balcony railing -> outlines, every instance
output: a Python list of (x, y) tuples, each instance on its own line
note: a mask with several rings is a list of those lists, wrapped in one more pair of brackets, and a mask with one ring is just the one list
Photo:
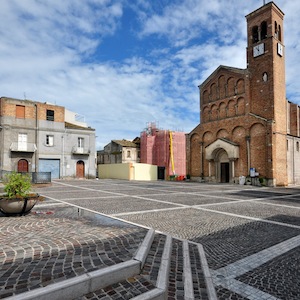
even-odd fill
[(32, 153), (36, 151), (37, 149), (36, 144), (34, 143), (23, 143), (13, 142), (10, 147), (11, 152), (32, 152)]
[(74, 146), (72, 149), (72, 154), (85, 155), (89, 155), (90, 153), (90, 149), (85, 148), (81, 147)]

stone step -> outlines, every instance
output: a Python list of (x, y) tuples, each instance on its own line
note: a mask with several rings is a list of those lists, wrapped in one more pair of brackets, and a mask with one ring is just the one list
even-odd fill
[(53, 284), (8, 298), (7, 299), (21, 300), (32, 299), (54, 300), (59, 299), (81, 300), (90, 299), (124, 299), (145, 300), (188, 299), (186, 300), (199, 299), (217, 300), (216, 295), (202, 245), (183, 240), (175, 239), (168, 235), (160, 234), (150, 229), (145, 237), (138, 250), (132, 259), (121, 263)]

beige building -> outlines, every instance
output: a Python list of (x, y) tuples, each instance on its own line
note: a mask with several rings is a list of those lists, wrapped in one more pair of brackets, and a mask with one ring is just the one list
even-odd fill
[(246, 16), (247, 24), (247, 69), (240, 69), (232, 67), (220, 66), (199, 86), (200, 94), (200, 115), (201, 123), (188, 134), (187, 160), (188, 174), (195, 180), (203, 180), (215, 182), (238, 182), (241, 176), (250, 176), (258, 178), (268, 185), (300, 184), (300, 161), (299, 144), (300, 140), (299, 127), (299, 106), (287, 101), (286, 96), (285, 69), (285, 56), (283, 22), (284, 14), (274, 3), (270, 2)]
[(107, 164), (130, 163), (140, 163), (140, 138), (136, 138), (132, 141), (124, 140), (113, 140), (105, 146), (103, 150), (97, 151), (97, 164)]

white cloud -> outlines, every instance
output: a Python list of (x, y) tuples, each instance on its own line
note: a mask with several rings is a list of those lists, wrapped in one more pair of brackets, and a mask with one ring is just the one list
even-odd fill
[[(25, 93), (28, 99), (53, 102), (85, 116), (85, 121), (96, 129), (98, 148), (102, 147), (112, 139), (133, 139), (151, 121), (157, 121), (160, 127), (167, 129), (181, 129), (187, 132), (196, 126), (199, 121), (199, 95), (197, 87), (221, 64), (245, 69), (246, 63), (246, 24), (245, 15), (257, 8), (260, 4), (247, 1), (231, 0), (214, 0), (210, 1), (198, 0), (162, 0), (158, 1), (142, 0), (133, 1), (119, 0), (43, 0), (1, 0), (0, 86), (1, 96), (23, 98)], [(285, 38), (287, 62), (287, 83), (292, 101), (300, 101), (300, 96), (297, 78), (300, 28), (297, 26), (300, 4), (278, 0), (278, 4), (286, 14), (285, 19)], [(123, 34), (128, 34), (123, 40), (136, 38), (132, 43), (137, 43), (141, 51), (134, 51), (128, 56), (120, 59), (107, 53), (106, 44)], [(138, 39), (131, 33), (122, 31), (125, 26), (124, 22), (134, 22), (123, 17), (127, 9), (131, 11), (130, 18), (137, 18), (134, 29)], [(122, 52), (124, 45), (118, 43), (114, 48), (117, 54)]]
[(143, 26), (142, 35), (146, 35), (156, 34), (167, 37), (175, 46), (184, 46), (191, 40), (195, 38), (203, 37), (208, 40), (217, 38), (224, 43), (232, 43), (239, 36), (242, 30), (244, 38), (246, 32), (244, 24), (241, 20), (240, 15), (237, 11), (242, 13), (245, 9), (246, 4), (242, 2), (237, 8), (237, 1), (233, 0), (214, 0), (210, 1), (188, 0), (185, 1), (178, 1), (166, 6), (164, 10), (150, 15), (143, 14)]

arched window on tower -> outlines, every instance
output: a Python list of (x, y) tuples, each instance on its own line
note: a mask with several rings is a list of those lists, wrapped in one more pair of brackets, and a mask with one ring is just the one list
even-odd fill
[(278, 29), (278, 40), (281, 41), (281, 27), (279, 24)]
[(259, 41), (258, 26), (254, 26), (252, 29), (252, 33), (253, 43), (257, 43)]
[(275, 38), (277, 38), (280, 42), (281, 40), (281, 26), (277, 24), (277, 23), (275, 20), (274, 26), (275, 26), (274, 30), (275, 34)]
[(261, 38), (262, 40), (267, 38), (267, 22), (265, 21), (264, 20), (261, 24)]

